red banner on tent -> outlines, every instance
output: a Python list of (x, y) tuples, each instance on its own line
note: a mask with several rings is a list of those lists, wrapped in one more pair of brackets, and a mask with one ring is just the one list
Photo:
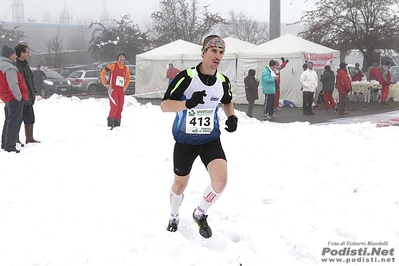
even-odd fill
[(314, 53), (310, 53), (304, 52), (303, 54), (304, 58), (303, 58), (305, 63), (309, 62), (313, 62), (313, 65), (314, 69), (322, 69), (327, 65), (333, 65), (332, 59), (334, 58), (333, 53), (326, 53), (322, 54)]

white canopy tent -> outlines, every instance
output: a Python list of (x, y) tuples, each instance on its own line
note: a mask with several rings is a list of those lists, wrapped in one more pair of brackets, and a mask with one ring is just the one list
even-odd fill
[(202, 61), (201, 50), (201, 46), (182, 40), (178, 40), (171, 43), (164, 45), (141, 54), (136, 55), (136, 76), (135, 93), (138, 97), (149, 98), (163, 98), (164, 93), (168, 85), (168, 80), (166, 76), (167, 67), (170, 62), (177, 68), (181, 70), (197, 65), (198, 63)]
[(246, 42), (232, 37), (223, 38), (226, 44), (226, 50), (222, 61), (218, 69), (219, 72), (222, 73), (228, 77), (231, 82), (233, 94), (237, 87), (237, 63), (238, 53), (242, 51), (248, 50), (248, 49), (256, 47), (256, 45)]
[[(320, 77), (326, 64), (331, 65), (332, 69), (339, 64), (340, 52), (336, 50), (311, 42), (291, 34), (287, 34), (250, 49), (238, 53), (237, 76), (237, 88), (234, 94), (234, 103), (247, 103), (245, 95), (245, 90), (243, 81), (246, 76), (249, 69), (256, 69), (256, 77), (260, 79), (262, 72), (272, 59), (280, 61), (280, 58), (283, 57), (289, 61), (285, 68), (280, 71), (280, 99), (284, 100), (288, 100), (294, 103), (297, 107), (302, 106), (302, 98), (300, 76), (303, 72), (302, 65), (307, 61), (313, 61)], [(257, 104), (263, 104), (264, 100), (264, 96), (260, 83), (259, 88), (259, 100), (256, 101)], [(322, 86), (319, 81), (319, 91)]]
[[(171, 63), (177, 68), (181, 70), (195, 66), (202, 61), (201, 50), (201, 46), (181, 40), (176, 41), (159, 47), (136, 56), (136, 85), (135, 92), (137, 96), (145, 98), (162, 98), (168, 84), (168, 80), (166, 77), (167, 64)], [(221, 64), (217, 70), (224, 74), (230, 79), (232, 86), (234, 92), (237, 78), (237, 60), (238, 52), (255, 47), (256, 45), (230, 37), (224, 38), (226, 45), (226, 50)]]

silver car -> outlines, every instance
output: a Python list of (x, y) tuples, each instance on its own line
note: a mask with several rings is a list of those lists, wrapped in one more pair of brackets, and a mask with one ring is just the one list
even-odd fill
[(135, 83), (136, 69), (136, 65), (127, 65), (128, 68), (129, 66), (130, 72), (130, 82), (127, 90), (131, 93), (135, 93)]
[(399, 82), (399, 66), (391, 66), (389, 70), (390, 70), (391, 78), (391, 83), (395, 83)]
[(97, 81), (101, 70), (75, 70), (66, 78), (71, 82), (72, 88), (75, 92), (82, 92), (90, 94), (95, 94), (99, 92), (100, 91), (104, 90), (104, 86), (98, 86)]

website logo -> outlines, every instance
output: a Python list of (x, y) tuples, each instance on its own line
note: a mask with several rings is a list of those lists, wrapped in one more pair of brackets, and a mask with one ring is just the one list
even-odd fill
[(394, 247), (390, 247), (388, 241), (368, 241), (364, 242), (352, 241), (342, 241), (340, 242), (328, 241), (327, 246), (323, 247), (321, 251), (321, 262), (338, 263), (344, 263), (348, 264), (357, 263), (379, 263), (378, 266), (382, 263), (392, 263), (386, 265), (396, 265), (395, 251)]

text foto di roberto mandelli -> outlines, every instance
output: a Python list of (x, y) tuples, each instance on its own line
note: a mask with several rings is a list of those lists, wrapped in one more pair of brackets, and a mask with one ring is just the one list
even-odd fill
[(355, 241), (343, 241), (339, 242), (335, 241), (328, 241), (328, 246), (388, 246), (389, 242), (387, 241), (366, 241), (368, 242), (363, 241), (359, 242)]

